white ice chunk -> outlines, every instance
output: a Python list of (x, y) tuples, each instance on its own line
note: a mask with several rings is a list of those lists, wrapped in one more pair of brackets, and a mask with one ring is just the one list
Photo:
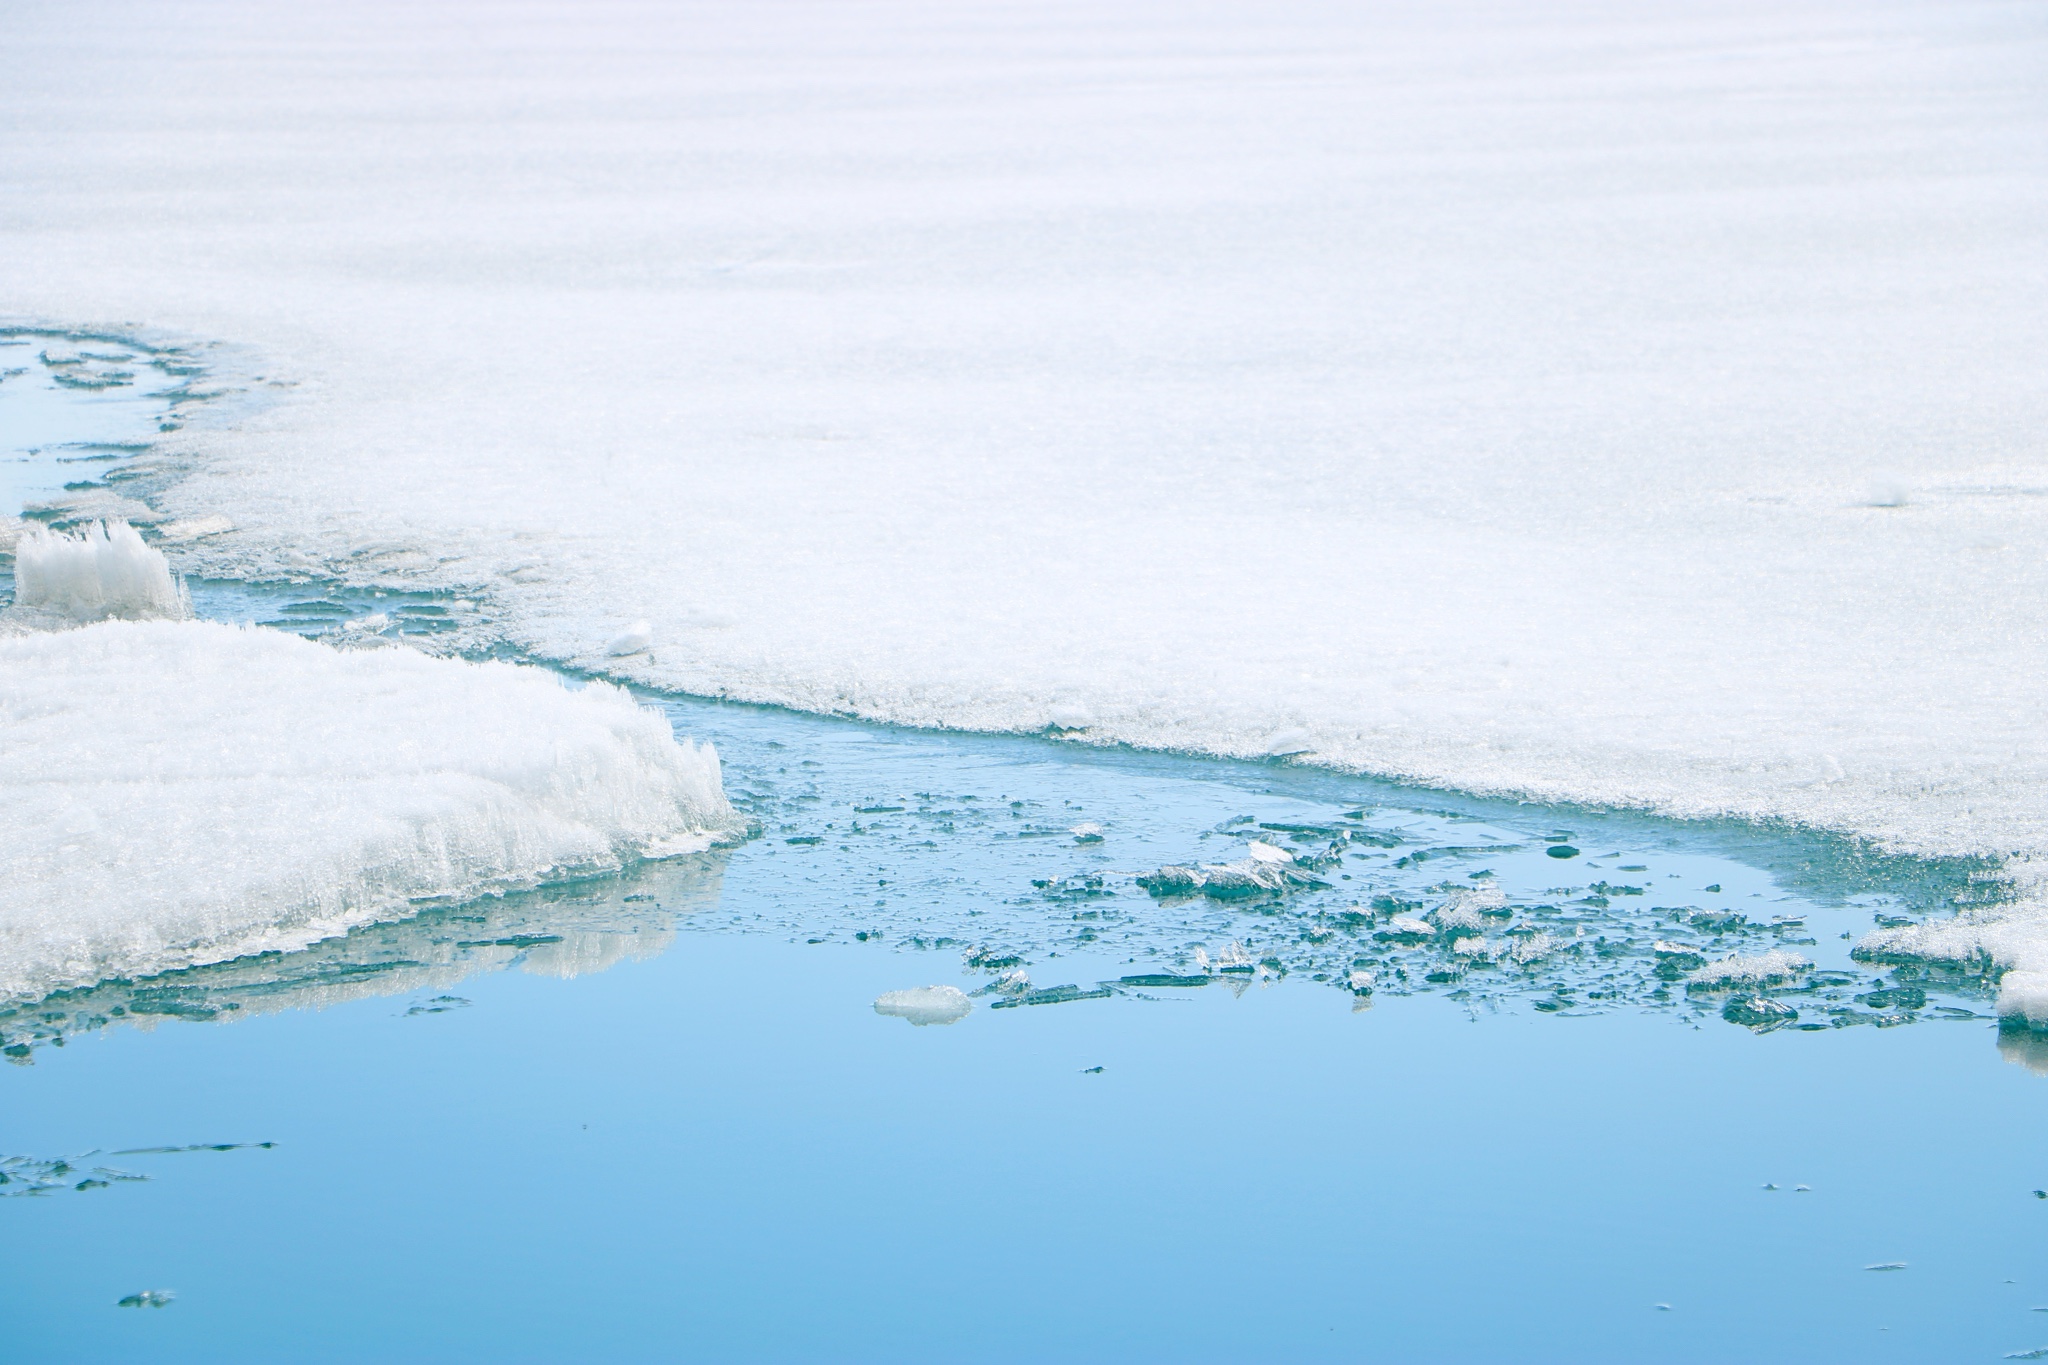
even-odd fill
[(623, 632), (612, 638), (605, 646), (605, 653), (610, 656), (626, 656), (647, 651), (653, 643), (653, 628), (647, 620), (640, 620), (631, 625)]
[(950, 1024), (965, 1016), (974, 1008), (967, 995), (956, 987), (945, 985), (933, 985), (886, 992), (875, 1000), (873, 1008), (879, 1014), (903, 1018), (916, 1025)]
[(732, 828), (715, 751), (674, 738), (667, 720), (608, 683), (571, 690), (544, 669), (433, 658), (411, 650), (341, 651), (282, 632), (194, 622), (112, 622), (0, 640), (0, 1001), (273, 949), (290, 950), (372, 920), (407, 916), (422, 898), (472, 895), (622, 865), (644, 853), (670, 851), (678, 838)]
[(77, 623), (110, 619), (181, 619), (192, 614), (183, 586), (172, 576), (165, 555), (145, 544), (136, 530), (124, 522), (98, 522), (75, 537), (38, 527), (21, 536), (15, 550), (16, 608)]
[(1259, 840), (1251, 840), (1248, 846), (1248, 853), (1253, 861), (1278, 864), (1291, 864), (1296, 861), (1293, 854), (1275, 845)]

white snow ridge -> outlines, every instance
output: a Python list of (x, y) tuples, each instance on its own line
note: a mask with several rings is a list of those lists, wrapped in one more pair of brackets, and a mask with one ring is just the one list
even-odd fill
[(666, 720), (606, 683), (573, 691), (543, 669), (427, 657), (407, 649), (339, 651), (286, 633), (203, 622), (112, 622), (0, 640), (0, 1001), (40, 996), (54, 989), (304, 945), (374, 919), (404, 917), (421, 898), (473, 895), (621, 864), (734, 826), (714, 750), (675, 739)]

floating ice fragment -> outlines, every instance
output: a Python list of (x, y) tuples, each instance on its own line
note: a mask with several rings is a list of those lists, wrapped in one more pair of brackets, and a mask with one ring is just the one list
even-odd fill
[(1654, 1305), (1655, 1311), (1668, 1312), (1673, 1311), (1670, 1304), (1661, 1302)]
[(29, 531), (16, 543), (16, 593), (14, 609), (8, 613), (19, 628), (84, 623), (110, 619), (185, 619), (192, 614), (188, 595), (171, 573), (164, 554), (146, 545), (132, 525), (118, 521), (93, 523), (75, 537), (39, 527)]
[(1755, 995), (1741, 995), (1729, 999), (1722, 1009), (1722, 1017), (1732, 1023), (1758, 1030), (1767, 1029), (1796, 1021), (1799, 1013), (1792, 1007), (1767, 997)]
[(917, 1026), (953, 1023), (967, 1015), (974, 1007), (965, 993), (950, 985), (933, 985), (887, 992), (875, 1000), (873, 1007), (877, 1014), (902, 1018)]
[(634, 623), (623, 632), (611, 639), (605, 646), (605, 652), (608, 656), (621, 657), (643, 652), (651, 648), (653, 640), (653, 629), (649, 621), (641, 620)]
[(1864, 1266), (1865, 1271), (1876, 1271), (1881, 1272), (1902, 1270), (1907, 1268), (1907, 1262), (1895, 1262), (1877, 1263)]
[(1397, 915), (1389, 922), (1388, 931), (1394, 937), (1416, 937), (1421, 938), (1434, 937), (1437, 931), (1435, 927), (1426, 921), (1412, 916)]
[(1247, 968), (1253, 965), (1253, 960), (1246, 946), (1241, 941), (1233, 940), (1217, 954), (1215, 961), (1218, 969), (1222, 971)]
[(1070, 831), (1077, 843), (1098, 843), (1104, 840), (1104, 830), (1102, 825), (1093, 821), (1087, 821), (1072, 827)]
[(1376, 973), (1365, 969), (1353, 969), (1348, 973), (1347, 984), (1354, 994), (1362, 995), (1371, 994), (1376, 980)]
[(1081, 1074), (1103, 1074), (1105, 1070), (1104, 1066), (1099, 1065), (1082, 1069)]
[(175, 1291), (163, 1290), (144, 1290), (124, 1297), (116, 1302), (119, 1307), (140, 1307), (159, 1308), (169, 1305), (175, 1298)]
[(1450, 903), (1434, 912), (1431, 917), (1439, 929), (1446, 932), (1469, 931), (1484, 931), (1487, 923), (1478, 911), (1462, 904)]
[(1801, 955), (1784, 950), (1772, 950), (1758, 955), (1732, 955), (1709, 963), (1692, 972), (1688, 979), (1693, 984), (1705, 987), (1720, 985), (1767, 985), (1786, 981), (1811, 967), (1812, 963)]
[(2037, 1360), (2048, 1359), (2048, 1345), (2030, 1350), (2010, 1353), (2003, 1357), (2007, 1359), (2024, 1360)]
[(1545, 930), (1518, 938), (1511, 935), (1511, 943), (1506, 955), (1508, 959), (1517, 964), (1525, 964), (1539, 960), (1554, 951), (1557, 945), (1556, 938)]
[(1259, 840), (1251, 840), (1248, 845), (1248, 854), (1254, 861), (1278, 864), (1292, 864), (1295, 860), (1293, 854), (1275, 845)]
[(1568, 844), (1557, 844), (1549, 847), (1545, 850), (1546, 854), (1552, 858), (1567, 859), (1579, 856), (1579, 850), (1575, 847)]

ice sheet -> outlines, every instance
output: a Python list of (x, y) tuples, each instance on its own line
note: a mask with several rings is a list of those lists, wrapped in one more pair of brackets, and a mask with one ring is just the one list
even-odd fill
[(113, 622), (0, 641), (0, 989), (0, 1000), (309, 943), (372, 920), (402, 915), (425, 898), (470, 895), (615, 867), (678, 835), (733, 827), (714, 750), (674, 739), (667, 720), (606, 683), (572, 690), (544, 669), (437, 659), (400, 647), (341, 650), (276, 631), (193, 622)]
[[(463, 587), (540, 653), (672, 687), (924, 724), (1073, 731), (1083, 739), (1322, 762), (1477, 790), (1803, 822), (1917, 852), (2036, 857), (2048, 850), (2048, 449), (2048, 175), (2040, 129), (2048, 38), (2035, 7), (1976, 3), (1184, 4), (275, 6), (228, 0), (181, 6), (17, 4), (0, 57), (8, 232), (0, 299), (46, 321), (133, 323), (248, 347), (243, 387), (277, 398), (265, 413), (174, 435), (197, 467), (163, 511), (233, 524), (179, 552), (214, 573), (306, 569)], [(604, 652), (644, 620), (650, 649)]]

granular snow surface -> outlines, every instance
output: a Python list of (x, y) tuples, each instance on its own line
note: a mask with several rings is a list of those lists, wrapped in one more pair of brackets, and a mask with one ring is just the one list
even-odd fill
[[(1232, 755), (1279, 754), (1472, 790), (1802, 822), (1924, 854), (2048, 854), (2048, 142), (2048, 29), (2037, 6), (1981, 3), (1172, 5), (924, 4), (281, 6), (218, 0), (177, 7), (23, 0), (0, 47), (2, 304), (40, 322), (141, 326), (243, 346), (268, 410), (170, 438), (194, 467), (163, 510), (234, 526), (181, 552), (188, 568), (240, 575), (310, 569), (473, 592), (527, 649), (661, 686), (921, 724), (1027, 730)], [(1967, 924), (1916, 944), (1963, 952), (1987, 931)]]
[(667, 720), (607, 683), (572, 690), (544, 669), (433, 658), (403, 647), (341, 650), (277, 631), (195, 622), (111, 622), (75, 629), (0, 639), (0, 963), (0, 1001), (270, 950), (291, 950), (367, 922), (402, 916), (426, 898), (465, 896), (617, 867), (637, 857), (702, 847), (735, 824), (713, 749), (675, 740)]

